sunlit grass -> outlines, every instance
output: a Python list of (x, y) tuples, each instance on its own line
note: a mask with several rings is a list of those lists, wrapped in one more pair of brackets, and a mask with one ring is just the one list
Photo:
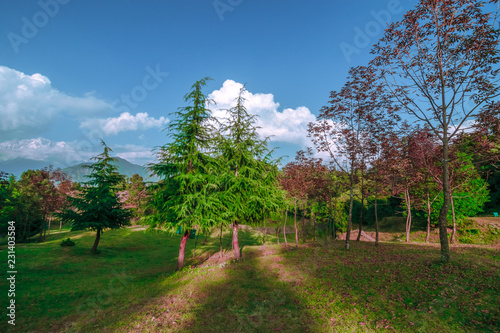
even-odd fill
[[(45, 243), (20, 244), (16, 250), (18, 274), (16, 284), (17, 317), (14, 331), (25, 332), (100, 332), (104, 331), (139, 332), (269, 332), (273, 331), (294, 332), (366, 332), (392, 330), (400, 332), (436, 332), (499, 331), (500, 257), (496, 249), (452, 247), (452, 263), (444, 266), (438, 262), (439, 248), (434, 246), (382, 243), (378, 249), (371, 243), (351, 242), (351, 251), (345, 251), (340, 241), (301, 245), (298, 250), (276, 245), (261, 246), (262, 234), (249, 231), (240, 231), (244, 259), (239, 262), (225, 262), (213, 257), (196, 268), (189, 265), (199, 264), (219, 248), (217, 233), (203, 246), (204, 235), (199, 235), (196, 259), (191, 258), (194, 241), (190, 239), (186, 250), (187, 266), (182, 272), (175, 272), (179, 239), (164, 232), (148, 232), (135, 228), (104, 232), (99, 246), (101, 253), (96, 255), (89, 254), (95, 234), (91, 232), (52, 234)], [(69, 237), (77, 243), (75, 247), (60, 247), (60, 241)], [(230, 251), (230, 234), (225, 232), (223, 239), (224, 247)], [(0, 331), (12, 331), (4, 319), (0, 324)], [(267, 245), (277, 240), (268, 235)], [(6, 277), (4, 272), (0, 277), (4, 282)], [(1, 298), (3, 308), (6, 298)]]

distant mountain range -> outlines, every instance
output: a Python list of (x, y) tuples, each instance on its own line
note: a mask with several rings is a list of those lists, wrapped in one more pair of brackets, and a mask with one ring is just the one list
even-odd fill
[(37, 160), (33, 160), (24, 158), (16, 158), (14, 159), (0, 162), (0, 171), (15, 175), (18, 179), (24, 171), (31, 169), (35, 170), (50, 166), (47, 162)]
[[(0, 162), (0, 170), (15, 175), (18, 179), (23, 172), (29, 169), (41, 169), (50, 165), (47, 162), (21, 158), (16, 158), (16, 159)], [(150, 177), (145, 167), (139, 165), (133, 164), (126, 160), (118, 157), (114, 157), (118, 160), (115, 164), (118, 168), (118, 172), (128, 177), (130, 177), (135, 174), (139, 174), (146, 181), (158, 181), (157, 177)], [(85, 165), (90, 163), (82, 163), (77, 165), (68, 167), (62, 169), (67, 175), (71, 177), (72, 181), (79, 182), (84, 182), (88, 180), (86, 176), (90, 173), (89, 169), (82, 167)], [(57, 165), (53, 166), (57, 168)]]

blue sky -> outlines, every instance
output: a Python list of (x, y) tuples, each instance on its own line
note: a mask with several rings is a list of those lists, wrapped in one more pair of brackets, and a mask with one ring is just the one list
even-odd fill
[(320, 108), (327, 103), (330, 90), (340, 89), (351, 66), (364, 65), (371, 59), (369, 49), (382, 35), (384, 22), (397, 20), (416, 3), (404, 0), (374, 1), (323, 0), (312, 2), (303, 1), (227, 0), (143, 1), (45, 0), (35, 1), (7, 0), (0, 3), (0, 154), (0, 161), (21, 157), (45, 161), (61, 166), (76, 164), (100, 152), (97, 137), (102, 137), (117, 155), (139, 165), (154, 160), (150, 149), (167, 142), (165, 127), (178, 107), (184, 106), (183, 97), (195, 81), (207, 76), (213, 77), (204, 92), (217, 102), (217, 108), (229, 107), (242, 84), (246, 84), (249, 111), (260, 116), (261, 135), (273, 135), (271, 145), (278, 148), (277, 155), (288, 155), (292, 160), (296, 151), (310, 146), (305, 129), (309, 121), (314, 121)]

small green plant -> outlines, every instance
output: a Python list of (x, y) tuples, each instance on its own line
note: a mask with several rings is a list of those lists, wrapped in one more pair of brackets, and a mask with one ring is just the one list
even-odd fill
[(465, 235), (464, 235), (459, 238), (459, 242), (463, 244), (470, 244), (474, 243), (472, 236), (471, 236), (467, 234)]
[(497, 226), (493, 224), (489, 224), (488, 227), (489, 227), (489, 231), (494, 235), (498, 235), (500, 232), (500, 228)]
[(63, 246), (75, 246), (75, 242), (71, 241), (70, 238), (66, 238), (68, 239), (62, 241), (60, 245)]

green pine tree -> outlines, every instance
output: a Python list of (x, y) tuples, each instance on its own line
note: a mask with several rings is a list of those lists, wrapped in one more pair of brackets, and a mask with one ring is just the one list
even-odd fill
[(272, 212), (277, 212), (284, 203), (284, 196), (278, 185), (278, 174), (277, 161), (272, 159), (272, 151), (267, 147), (268, 139), (260, 140), (257, 130), (255, 115), (249, 115), (245, 107), (243, 95), (246, 90), (243, 86), (236, 101), (236, 106), (227, 110), (228, 118), (222, 121), (218, 143), (219, 190), (220, 202), (224, 204), (225, 218), (221, 223), (232, 224), (233, 232), (233, 243), (236, 259), (240, 258), (240, 254), (238, 238), (238, 226), (242, 223), (253, 224), (261, 221)]
[(214, 182), (215, 168), (214, 160), (210, 152), (212, 142), (211, 119), (210, 111), (206, 107), (207, 100), (201, 89), (210, 78), (204, 78), (193, 85), (190, 92), (184, 97), (189, 106), (179, 108), (175, 114), (175, 119), (168, 127), (172, 141), (158, 149), (159, 163), (150, 165), (150, 170), (161, 178), (155, 189), (152, 205), (155, 211), (150, 220), (150, 227), (162, 227), (168, 230), (173, 231), (181, 229), (183, 233), (179, 250), (178, 265), (179, 270), (183, 267), (186, 242), (189, 236), (190, 229), (196, 227), (203, 229), (207, 229), (214, 225), (218, 215), (216, 213), (220, 208), (213, 193), (217, 190)]
[(122, 181), (124, 176), (117, 172), (117, 167), (111, 163), (117, 159), (110, 157), (111, 149), (101, 140), (104, 150), (102, 153), (91, 159), (97, 162), (86, 167), (90, 169), (89, 180), (85, 184), (81, 191), (81, 195), (77, 197), (69, 197), (71, 207), (57, 215), (65, 221), (72, 222), (72, 230), (84, 230), (89, 229), (96, 232), (96, 238), (90, 253), (95, 253), (99, 242), (101, 233), (107, 229), (117, 229), (128, 225), (132, 215), (130, 211), (123, 208), (117, 196), (116, 186)]

